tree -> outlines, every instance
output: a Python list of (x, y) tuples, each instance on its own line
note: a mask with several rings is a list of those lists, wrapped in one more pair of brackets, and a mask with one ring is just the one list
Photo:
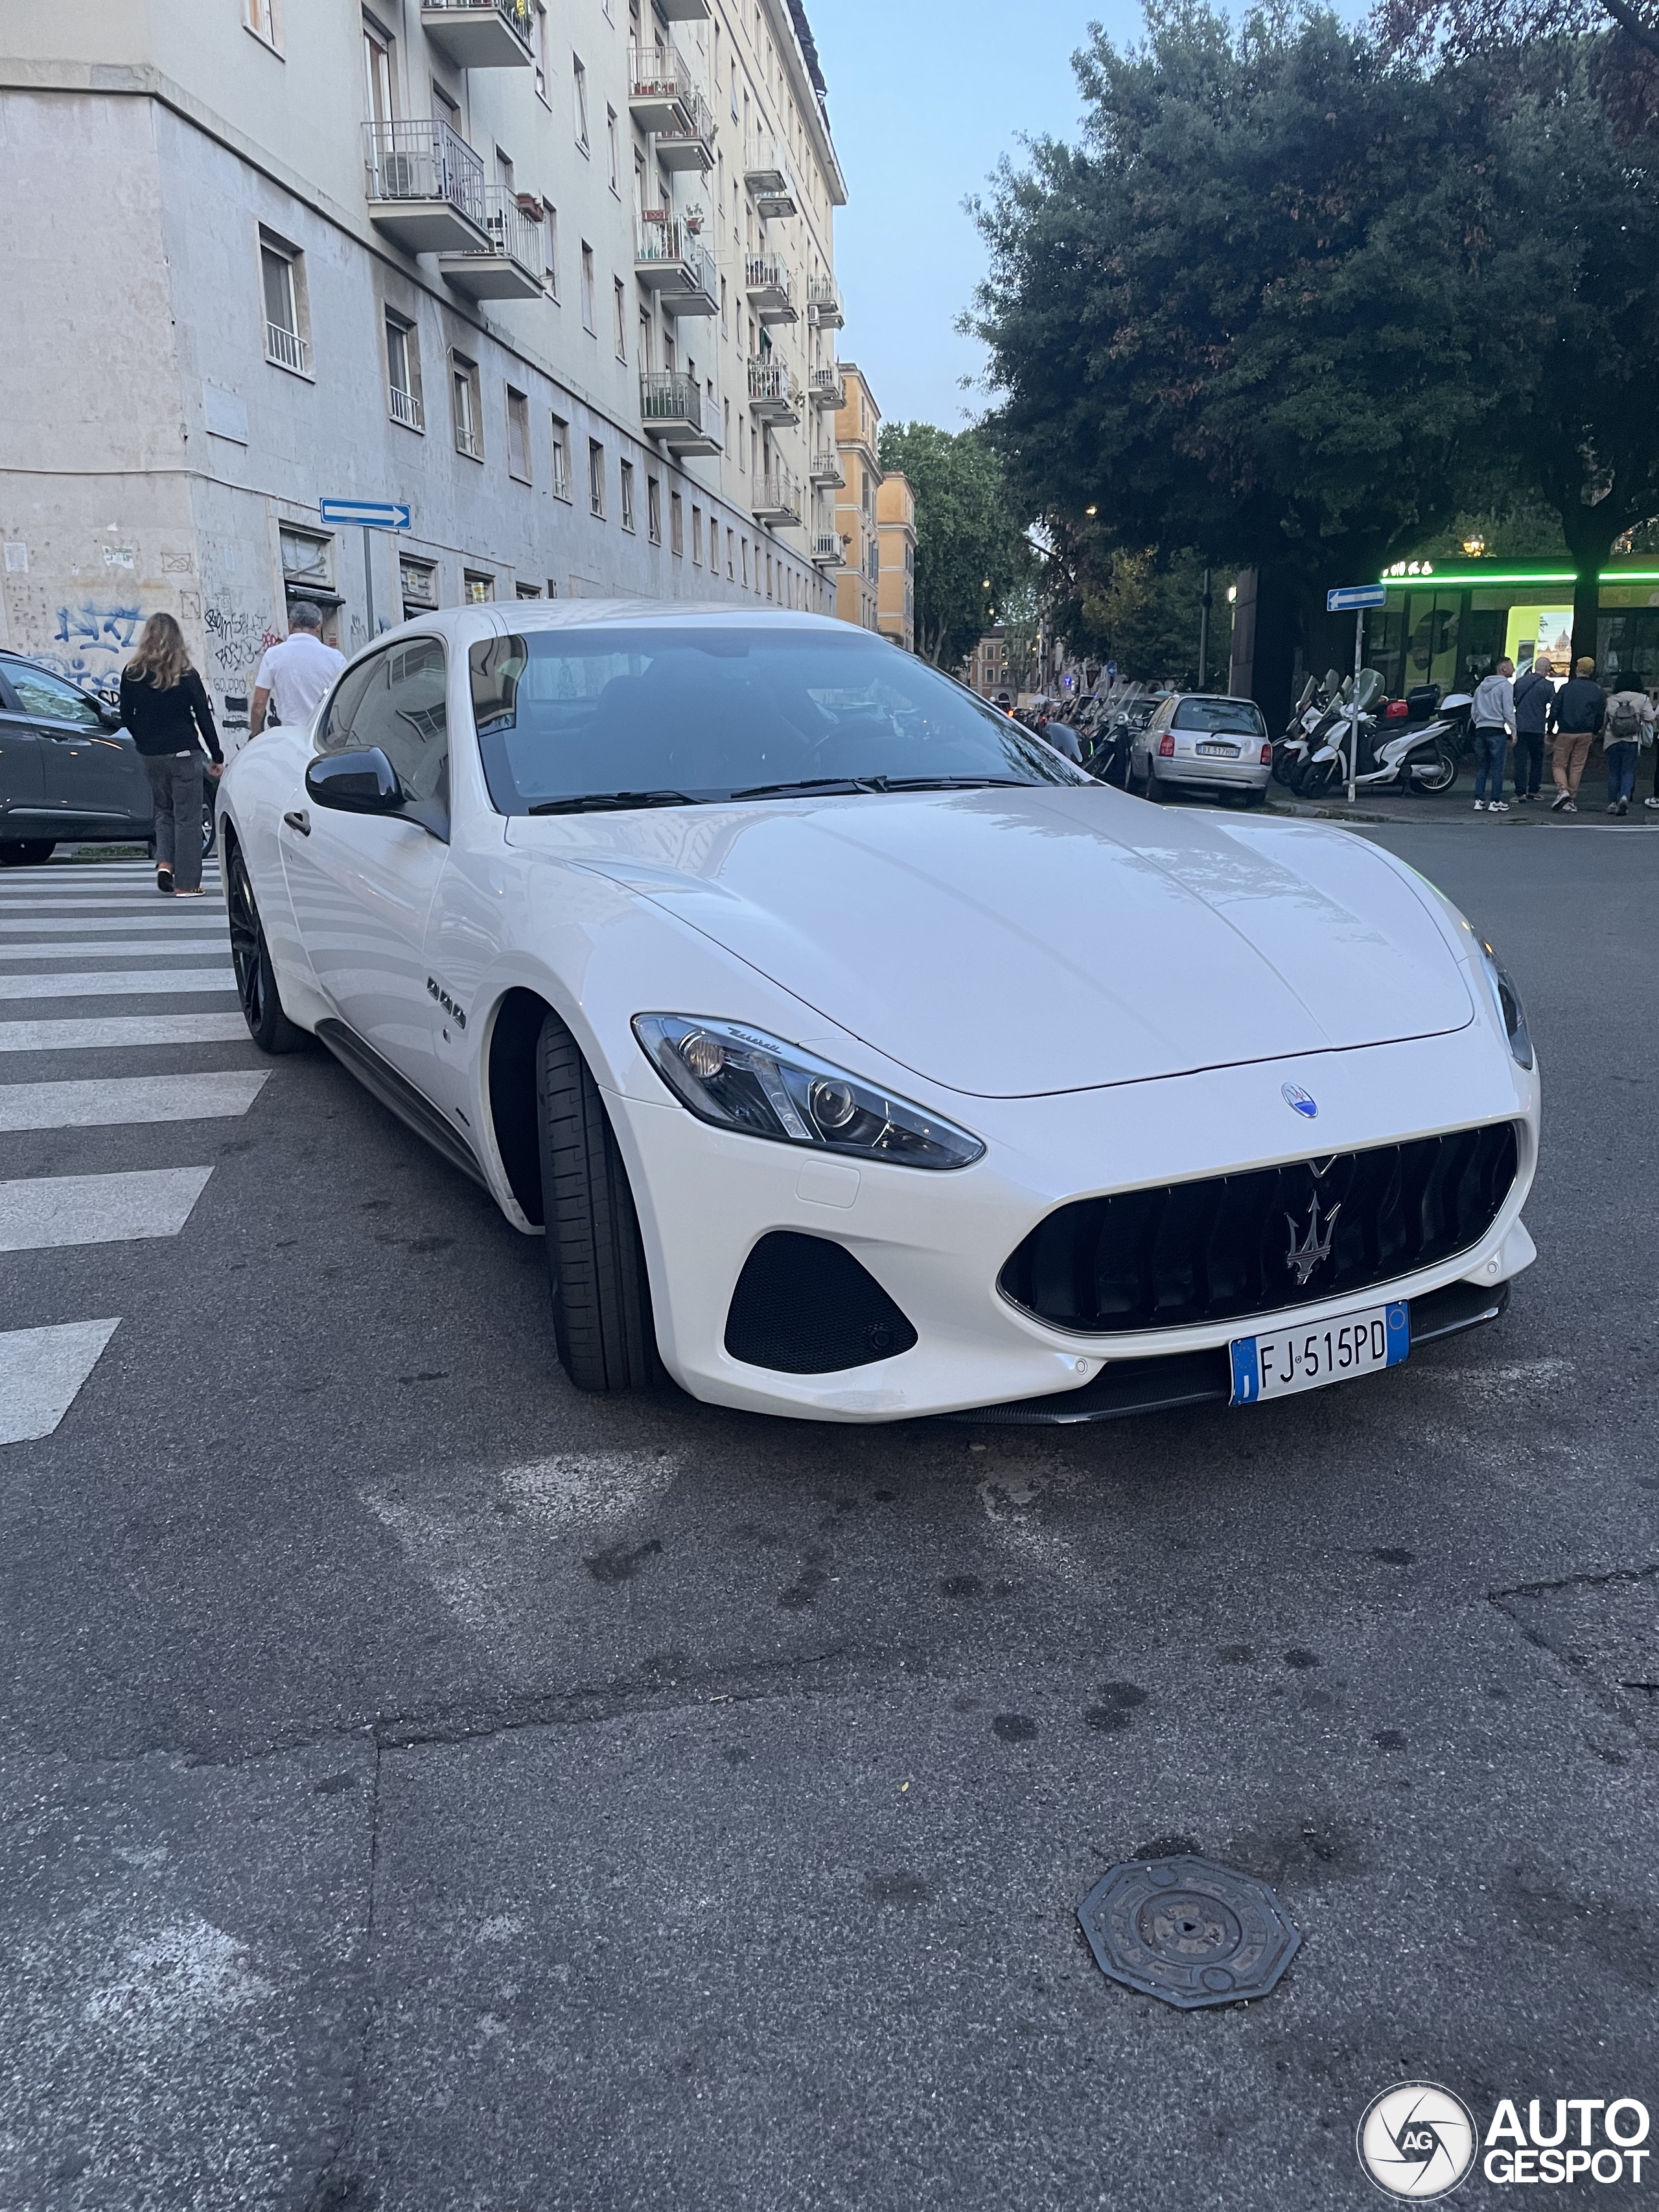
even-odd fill
[(1151, 0), (1145, 46), (1121, 52), (1098, 31), (1075, 65), (1090, 110), (1082, 148), (1039, 142), (1024, 173), (1004, 167), (980, 220), (992, 257), (974, 325), (988, 346), (997, 404), (986, 425), (1028, 507), (1073, 554), (1082, 583), (1100, 587), (1113, 554), (1188, 548), (1212, 565), (1255, 565), (1284, 605), (1275, 689), (1287, 690), (1295, 611), (1329, 582), (1360, 580), (1462, 505), (1468, 450), (1497, 398), (1466, 303), (1491, 238), (1490, 180), (1458, 155), (1471, 98), (1459, 82), (1391, 63), (1330, 15), (1253, 12), (1238, 34), (1202, 0)]
[(884, 470), (901, 471), (909, 481), (915, 500), (915, 617), (916, 650), (936, 666), (953, 667), (975, 645), (1009, 591), (1029, 570), (1031, 556), (998, 455), (980, 433), (972, 428), (953, 434), (923, 422), (890, 422), (879, 431), (878, 458)]

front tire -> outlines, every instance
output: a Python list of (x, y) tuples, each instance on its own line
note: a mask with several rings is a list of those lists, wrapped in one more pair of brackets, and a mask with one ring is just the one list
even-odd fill
[(537, 1091), (546, 1246), (557, 1354), (573, 1385), (582, 1391), (616, 1394), (661, 1383), (666, 1376), (658, 1352), (648, 1279), (637, 1216), (623, 1160), (597, 1085), (568, 1029), (551, 1014), (543, 1024), (537, 1051)]
[(240, 846), (232, 843), (228, 856), (229, 933), (236, 982), (243, 1015), (253, 1042), (268, 1054), (281, 1054), (298, 1050), (306, 1042), (306, 1033), (289, 1019), (282, 1008), (276, 978)]

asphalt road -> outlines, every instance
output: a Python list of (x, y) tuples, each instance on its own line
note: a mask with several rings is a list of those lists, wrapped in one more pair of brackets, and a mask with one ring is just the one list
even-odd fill
[[(1524, 990), (1546, 1079), (1545, 1157), (1528, 1218), (1540, 1252), (1504, 1322), (1370, 1380), (1275, 1404), (1049, 1432), (818, 1429), (661, 1401), (580, 1400), (555, 1366), (540, 1254), (319, 1051), (270, 1064), (238, 1040), (0, 1052), (0, 1086), (269, 1070), (252, 1103), (199, 1118), (7, 1128), (0, 1191), (27, 1179), (107, 1176), (112, 1231), (209, 1171), (175, 1232), (0, 1252), (0, 1329), (118, 1322), (52, 1434), (0, 1447), (0, 1625), (8, 1669), (0, 1771), (0, 2206), (390, 2212), (1085, 2207), (1276, 2212), (1380, 2203), (1356, 2163), (1353, 2129), (1369, 2100), (1401, 2079), (1443, 2081), (1486, 2113), (1500, 2097), (1658, 2098), (1659, 1875), (1653, 1848), (1659, 1589), (1652, 1387), (1659, 850), (1627, 830), (1528, 836), (1447, 819), (1375, 832), (1444, 886), (1495, 939)], [(1255, 2005), (1178, 2013), (1108, 1983), (1079, 1939), (1075, 1908), (1109, 1864), (1181, 1840), (1274, 1884), (1304, 1943), (1278, 1990)], [(5, 1000), (3, 1021), (234, 1012), (211, 975), (196, 993)], [(115, 878), (58, 864), (28, 878), (40, 902)], [(1586, 2179), (1543, 2202), (1644, 2200)], [(54, 963), (6, 957), (4, 977), (52, 974)], [(1458, 2202), (1504, 2199), (1477, 2172)]]

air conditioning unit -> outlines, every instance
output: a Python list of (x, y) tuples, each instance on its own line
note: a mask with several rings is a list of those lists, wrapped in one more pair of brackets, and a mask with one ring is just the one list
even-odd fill
[(413, 199), (430, 197), (424, 178), (425, 163), (419, 156), (409, 153), (390, 152), (380, 156), (378, 165), (381, 197), (394, 199)]

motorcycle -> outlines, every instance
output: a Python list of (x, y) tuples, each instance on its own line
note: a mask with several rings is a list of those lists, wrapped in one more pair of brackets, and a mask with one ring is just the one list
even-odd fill
[[(1391, 734), (1385, 716), (1380, 738), (1378, 717), (1370, 712), (1381, 689), (1381, 679), (1375, 671), (1365, 671), (1359, 687), (1358, 757), (1352, 780), (1356, 791), (1396, 788), (1417, 795), (1435, 794), (1452, 788), (1460, 772), (1462, 744), (1467, 743), (1467, 697), (1460, 694), (1446, 700), (1440, 713), (1419, 726), (1409, 722)], [(1297, 787), (1298, 795), (1310, 796), (1347, 781), (1351, 720), (1346, 718), (1308, 763)]]

